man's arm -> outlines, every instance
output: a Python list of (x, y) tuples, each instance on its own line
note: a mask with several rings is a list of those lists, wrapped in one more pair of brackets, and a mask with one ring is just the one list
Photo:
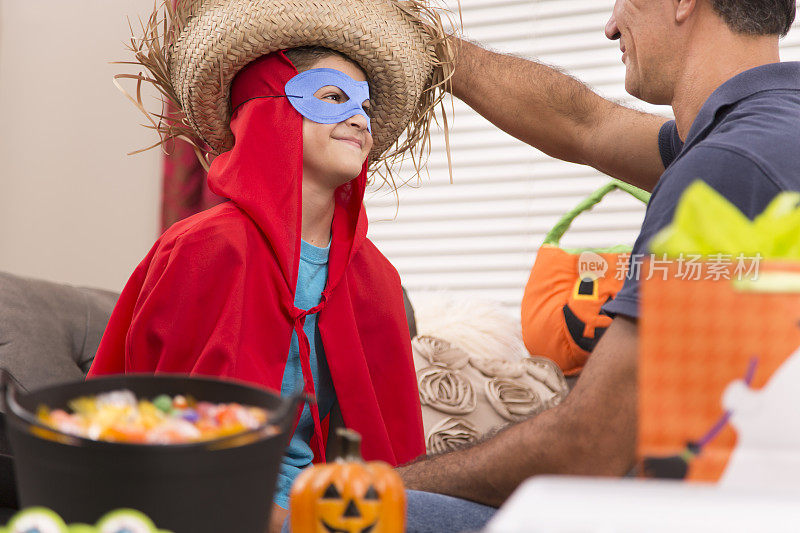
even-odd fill
[(285, 522), (289, 515), (289, 511), (282, 508), (276, 504), (272, 502), (272, 512), (270, 517), (270, 521), (269, 528), (267, 533), (280, 533), (283, 529), (284, 522)]
[(539, 474), (624, 475), (634, 464), (636, 429), (636, 399), (637, 323), (625, 317), (618, 316), (599, 342), (575, 387), (563, 404), (526, 421), (513, 425), (492, 438), (470, 448), (437, 456), (401, 467), (398, 471), (409, 489), (441, 493), (495, 506), (499, 505), (528, 477)]
[(499, 128), (555, 158), (591, 166), (607, 174), (647, 190), (652, 190), (664, 169), (658, 147), (658, 133), (666, 118), (633, 110), (604, 99), (577, 80), (553, 68), (527, 59), (491, 52), (469, 42), (454, 39), (458, 53), (452, 83), (452, 93)]

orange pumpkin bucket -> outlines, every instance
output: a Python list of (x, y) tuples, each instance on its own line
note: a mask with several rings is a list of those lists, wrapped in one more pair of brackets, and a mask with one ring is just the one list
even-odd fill
[(560, 220), (548, 234), (538, 252), (522, 299), (521, 312), (523, 340), (530, 354), (547, 357), (556, 362), (566, 375), (575, 375), (580, 372), (599, 339), (613, 319), (601, 312), (601, 307), (616, 296), (624, 282), (624, 276), (617, 274), (625, 271), (630, 245), (603, 249), (566, 250), (559, 247), (560, 240), (579, 215), (590, 210), (612, 191), (620, 189), (647, 204), (650, 197), (649, 193), (617, 180), (613, 180), (589, 196)]

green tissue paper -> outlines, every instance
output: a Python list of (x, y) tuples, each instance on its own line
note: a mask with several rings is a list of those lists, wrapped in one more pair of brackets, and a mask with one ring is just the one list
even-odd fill
[(785, 192), (778, 194), (765, 210), (752, 221), (723, 196), (703, 181), (698, 180), (689, 186), (683, 194), (677, 207), (672, 223), (654, 236), (650, 243), (651, 253), (674, 258), (684, 255), (697, 255), (705, 257), (720, 254), (771, 259), (800, 260), (800, 192)]

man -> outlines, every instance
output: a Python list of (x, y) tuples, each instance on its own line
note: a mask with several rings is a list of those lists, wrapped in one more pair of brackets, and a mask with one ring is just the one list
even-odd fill
[[(605, 32), (609, 39), (618, 40), (626, 68), (625, 89), (644, 102), (673, 105), (676, 121), (631, 110), (603, 99), (575, 79), (535, 62), (494, 53), (460, 40), (460, 54), (453, 83), (453, 93), (505, 131), (555, 157), (588, 165), (654, 193), (632, 255), (648, 254), (648, 239), (670, 222), (680, 194), (695, 179), (702, 178), (753, 218), (782, 189), (800, 190), (800, 63), (779, 63), (779, 37), (787, 33), (795, 17), (795, 0), (617, 0)], [(598, 344), (572, 393), (561, 406), (518, 424), (473, 447), (410, 464), (399, 470), (409, 490), (409, 529), (426, 530), (420, 508), (437, 522), (439, 531), (478, 528), (492, 512), (463, 499), (498, 507), (525, 478), (540, 474), (623, 475), (633, 467), (636, 435), (638, 282), (634, 271), (615, 300), (604, 307), (615, 319)], [(427, 493), (439, 493), (460, 498), (456, 499)]]

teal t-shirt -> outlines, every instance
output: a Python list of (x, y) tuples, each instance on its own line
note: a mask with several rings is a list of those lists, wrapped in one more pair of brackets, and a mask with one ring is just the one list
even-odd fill
[[(314, 455), (309, 444), (314, 428), (313, 420), (307, 404), (303, 410), (297, 427), (283, 458), (279, 473), (274, 501), (280, 507), (288, 510), (288, 495), (292, 484), (301, 471), (312, 463)], [(319, 304), (327, 281), (329, 247), (320, 248), (301, 241), (301, 250), (295, 306), (306, 311)], [(317, 399), (320, 417), (324, 418), (331, 410), (336, 400), (335, 394), (323, 347), (316, 343), (317, 314), (312, 314), (305, 318), (304, 331), (310, 345), (310, 361)], [(293, 333), (288, 357), (282, 381), (281, 395), (289, 395), (303, 391), (303, 380), (299, 354), (299, 342), (296, 333)]]

